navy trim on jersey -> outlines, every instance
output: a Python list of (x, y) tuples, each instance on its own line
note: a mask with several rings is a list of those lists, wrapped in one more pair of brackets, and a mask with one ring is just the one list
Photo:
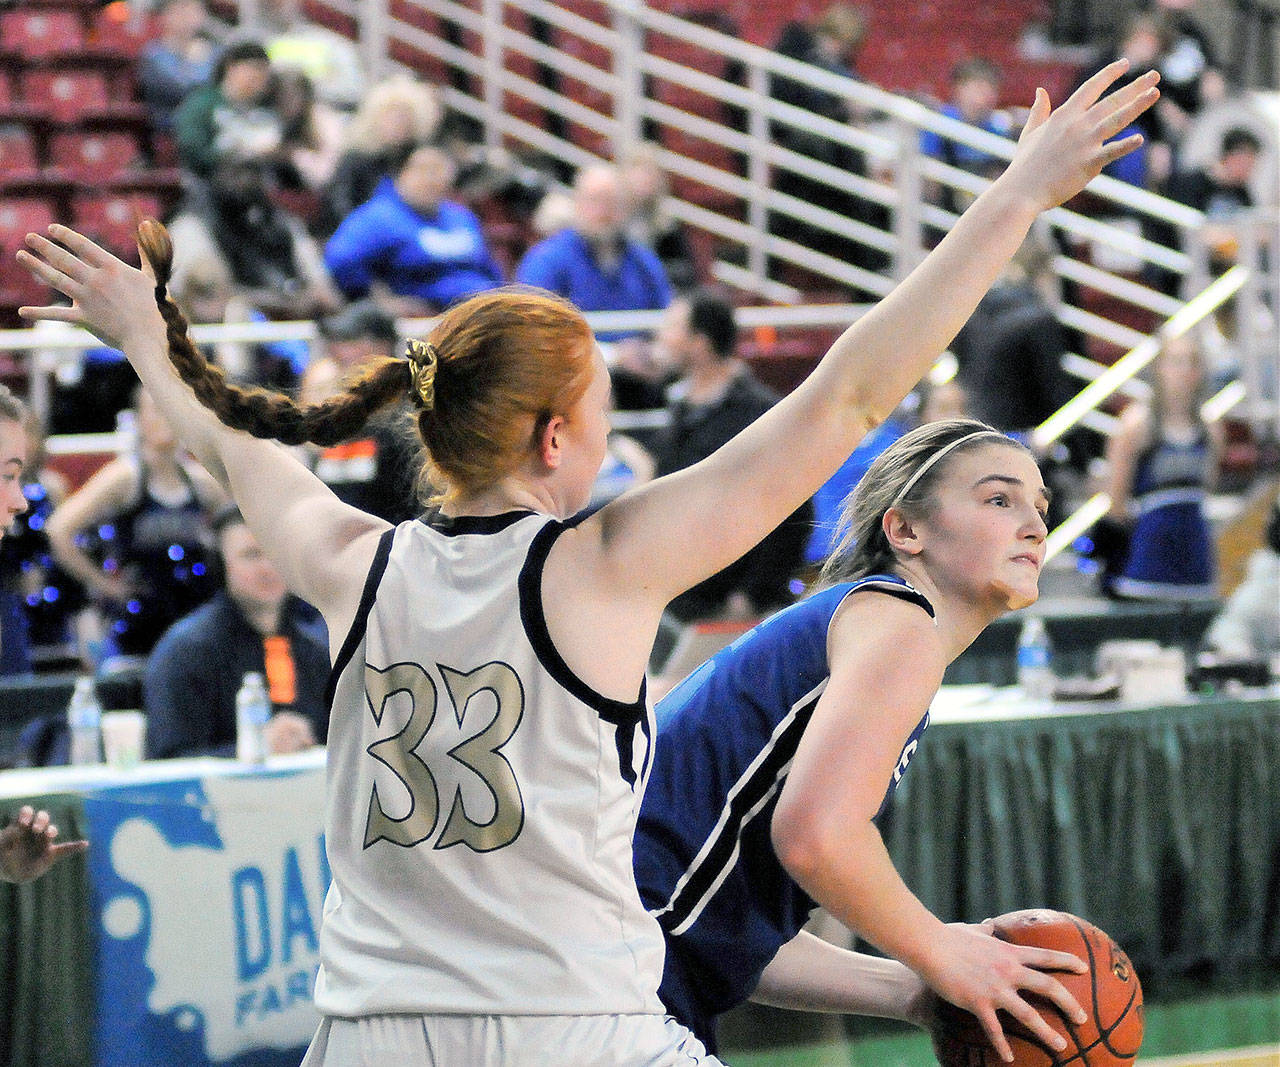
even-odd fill
[(434, 510), (422, 516), (418, 520), (436, 532), (446, 536), (456, 536), (468, 534), (492, 534), (500, 532), (516, 522), (537, 513), (527, 510), (518, 510), (490, 516), (475, 516), (471, 515), (451, 517)]
[(336, 658), (326, 686), (325, 697), (326, 706), (332, 714), (334, 697), (340, 675), (353, 656), (367, 629), (367, 620), (379, 586), (387, 566), (395, 534), (395, 527), (391, 527), (382, 535), (365, 583), (357, 610), (351, 626)]
[(882, 592), (922, 607), (930, 617), (936, 619), (936, 613), (930, 601), (920, 592), (903, 579), (893, 575), (882, 575), (876, 574), (853, 580), (855, 586), (849, 590), (850, 593), (867, 589)]
[(518, 580), (522, 625), (537, 657), (550, 676), (576, 698), (595, 710), (601, 719), (615, 726), (621, 773), (625, 781), (634, 787), (636, 780), (633, 761), (635, 728), (639, 724), (649, 744), (646, 765), (652, 751), (646, 704), (646, 681), (642, 679), (637, 701), (629, 703), (607, 697), (593, 689), (573, 672), (554, 645), (547, 627), (541, 593), (541, 581), (547, 557), (557, 538), (587, 516), (583, 515), (571, 520), (550, 522), (534, 537)]

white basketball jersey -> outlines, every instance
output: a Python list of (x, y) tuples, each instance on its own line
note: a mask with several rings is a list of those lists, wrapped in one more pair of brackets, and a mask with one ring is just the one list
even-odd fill
[(630, 848), (651, 756), (652, 720), (644, 698), (629, 705), (600, 696), (573, 674), (550, 642), (542, 610), (541, 575), (548, 550), (566, 525), (541, 515), (519, 512), (495, 517), (407, 522), (387, 533), (370, 574), (357, 618), (335, 664), (328, 746), (327, 845), (333, 880), (325, 905), (315, 1003), (326, 1015), (353, 1016), (380, 1013), (562, 1014), (662, 1013), (656, 991), (662, 973), (663, 941), (658, 925), (644, 910), (635, 887)]

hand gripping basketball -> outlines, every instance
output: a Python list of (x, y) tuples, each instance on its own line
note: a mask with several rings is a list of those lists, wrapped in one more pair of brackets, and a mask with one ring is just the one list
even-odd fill
[[(1081, 1025), (1065, 1017), (1052, 1002), (1031, 994), (1023, 994), (1055, 1031), (1066, 1037), (1067, 1047), (1060, 1052), (1049, 1047), (1012, 1016), (999, 1012), (1001, 1024), (1014, 1054), (1013, 1067), (1128, 1067), (1134, 1062), (1143, 1038), (1143, 998), (1140, 982), (1128, 957), (1106, 933), (1083, 919), (1064, 912), (1036, 909), (1009, 913), (994, 919), (994, 936), (1009, 943), (1072, 953), (1087, 961), (1088, 971), (1078, 974), (1063, 972), (1056, 976), (1075, 997), (1089, 1018)], [(943, 1067), (1005, 1067), (975, 1016), (939, 999), (932, 1033), (934, 1050)]]

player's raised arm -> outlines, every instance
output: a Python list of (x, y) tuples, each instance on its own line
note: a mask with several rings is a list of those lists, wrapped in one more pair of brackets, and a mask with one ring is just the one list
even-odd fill
[[(203, 361), (186, 336), (185, 325), (162, 317), (156, 289), (162, 293), (173, 251), (162, 228), (144, 225), (140, 235), (144, 271), (133, 268), (79, 233), (60, 225), (50, 226), (48, 235), (28, 234), (28, 249), (17, 253), (21, 262), (42, 280), (72, 300), (71, 305), (19, 309), (23, 318), (66, 322), (86, 328), (108, 344), (123, 350), (161, 411), (200, 463), (231, 493), (253, 531), (282, 570), (291, 589), (324, 611), (332, 631), (345, 632), (344, 622), (354, 614), (367, 565), (375, 553), (377, 537), (387, 524), (341, 503), (322, 482), (283, 447), (225, 426), (180, 378), (170, 357), (170, 347), (187, 354), (203, 368)], [(165, 299), (170, 319), (177, 313)], [(157, 287), (156, 262), (162, 271)]]
[(603, 508), (597, 518), (606, 551), (624, 584), (669, 598), (738, 558), (814, 492), (845, 459), (868, 429), (884, 420), (948, 344), (1023, 240), (1037, 214), (1072, 197), (1108, 163), (1140, 145), (1140, 135), (1111, 140), (1158, 99), (1154, 71), (1107, 96), (1104, 92), (1128, 67), (1120, 60), (1095, 74), (1055, 111), (1040, 89), (1009, 168), (965, 211), (951, 232), (899, 286), (840, 336), (807, 381), (702, 464), (649, 484)]

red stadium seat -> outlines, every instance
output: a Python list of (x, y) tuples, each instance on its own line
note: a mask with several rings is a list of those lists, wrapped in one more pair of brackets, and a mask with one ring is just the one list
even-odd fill
[(50, 297), (50, 289), (34, 279), (16, 260), (14, 253), (24, 245), (27, 232), (43, 232), (56, 217), (54, 205), (46, 199), (34, 197), (1, 197), (0, 202), (0, 304), (11, 308), (25, 304), (46, 304)]
[(49, 116), (60, 121), (71, 121), (87, 113), (103, 113), (111, 108), (106, 75), (103, 71), (95, 69), (34, 69), (25, 73), (23, 80), (23, 98), (26, 103), (39, 107)]
[(75, 11), (24, 5), (0, 14), (0, 38), (6, 50), (18, 53), (28, 59), (37, 59), (51, 56), (76, 55), (84, 48), (84, 32), (80, 17)]
[(56, 132), (50, 137), (48, 163), (60, 173), (69, 178), (87, 183), (99, 183), (141, 166), (143, 162), (141, 146), (132, 132), (124, 130), (72, 130)]
[(39, 172), (39, 161), (36, 143), (30, 131), (24, 126), (16, 124), (6, 124), (0, 127), (0, 181), (23, 180), (34, 178)]
[(162, 205), (159, 197), (143, 193), (81, 193), (72, 199), (72, 227), (130, 259), (136, 259), (135, 236), (138, 221), (145, 217), (161, 217)]
[(123, 55), (135, 58), (139, 56), (144, 45), (157, 36), (158, 26), (155, 18), (144, 13), (133, 11), (127, 6), (119, 4), (111, 4), (99, 9), (92, 19), (88, 36), (88, 44), (94, 51)]

